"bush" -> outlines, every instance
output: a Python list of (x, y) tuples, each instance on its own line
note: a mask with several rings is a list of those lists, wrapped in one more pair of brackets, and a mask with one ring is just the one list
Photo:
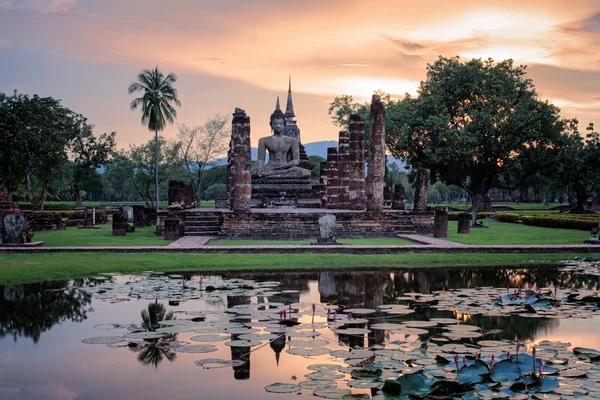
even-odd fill
[(556, 228), (570, 229), (590, 231), (593, 228), (598, 226), (598, 222), (595, 215), (592, 219), (588, 216), (563, 214), (557, 215), (546, 215), (542, 214), (536, 215), (522, 215), (511, 213), (503, 213), (498, 215), (498, 221), (513, 223), (518, 221), (522, 221), (526, 225), (543, 227)]
[(211, 185), (204, 191), (202, 198), (205, 200), (210, 200), (221, 199), (226, 197), (226, 184), (220, 183), (216, 183)]
[[(494, 214), (491, 212), (477, 212), (476, 218), (477, 220), (484, 219), (488, 218), (491, 214)], [(451, 221), (458, 221), (459, 215), (460, 214), (464, 212), (449, 212), (448, 214), (450, 222)], [(469, 210), (468, 214), (471, 215), (471, 213)]]

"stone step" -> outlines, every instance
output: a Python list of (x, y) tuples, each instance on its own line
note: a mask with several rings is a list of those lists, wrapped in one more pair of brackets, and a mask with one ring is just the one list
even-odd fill
[(220, 231), (222, 227), (218, 226), (185, 226), (185, 230), (186, 232), (190, 232), (195, 231), (195, 232), (204, 231), (214, 231), (212, 230)]
[(223, 221), (219, 219), (186, 219), (182, 221), (187, 224), (211, 224), (220, 225)]
[(220, 232), (219, 231), (215, 231), (197, 232), (187, 232), (186, 230), (185, 235), (186, 236), (219, 236)]

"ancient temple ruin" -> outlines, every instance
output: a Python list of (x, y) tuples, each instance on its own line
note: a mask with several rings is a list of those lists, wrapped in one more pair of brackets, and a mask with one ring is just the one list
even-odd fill
[(270, 121), (273, 134), (260, 138), (258, 145), (258, 160), (251, 160), (250, 144), (251, 122), (244, 110), (236, 108), (232, 120), (232, 133), (228, 155), (226, 208), (173, 210), (169, 212), (170, 220), (176, 219), (182, 235), (211, 235), (226, 238), (316, 238), (319, 231), (319, 218), (328, 214), (334, 217), (336, 234), (340, 237), (394, 237), (399, 234), (432, 232), (432, 213), (425, 210), (405, 210), (403, 190), (396, 194), (393, 207), (384, 207), (385, 144), (385, 108), (379, 97), (374, 95), (371, 104), (368, 160), (365, 165), (365, 122), (359, 114), (350, 115), (349, 129), (339, 132), (338, 146), (327, 149), (327, 162), (321, 162), (320, 176), (314, 177), (310, 171), (311, 167), (301, 142), (300, 130), (295, 119), (290, 80), (285, 114), (281, 109), (278, 97)]

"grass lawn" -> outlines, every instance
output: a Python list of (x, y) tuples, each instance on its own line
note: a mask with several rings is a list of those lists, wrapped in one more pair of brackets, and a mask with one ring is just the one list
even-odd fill
[(112, 236), (112, 224), (103, 224), (100, 229), (79, 229), (75, 227), (68, 227), (64, 230), (36, 232), (33, 239), (35, 241), (44, 241), (46, 246), (50, 247), (65, 246), (83, 247), (96, 246), (163, 246), (172, 243), (161, 238), (152, 237), (156, 227), (136, 228), (135, 233), (129, 233), (125, 236)]
[(583, 241), (591, 237), (590, 232), (578, 230), (538, 227), (512, 223), (505, 223), (487, 219), (482, 222), (490, 228), (472, 228), (470, 234), (466, 235), (457, 233), (457, 221), (449, 221), (448, 236), (447, 240), (460, 243), (474, 245), (517, 245), (540, 244), (583, 244)]
[[(52, 280), (88, 277), (103, 272), (137, 273), (145, 271), (176, 271), (213, 272), (239, 270), (300, 270), (323, 269), (374, 268), (428, 268), (504, 266), (508, 267), (529, 266), (545, 263), (553, 264), (563, 260), (573, 259), (574, 254), (444, 254), (420, 254), (410, 253), (386, 255), (326, 254), (270, 254), (266, 255), (248, 254), (189, 254), (113, 253), (51, 253), (49, 254), (0, 254), (0, 285)], [(586, 254), (582, 256), (594, 259), (600, 258), (600, 254)]]
[[(308, 246), (317, 239), (313, 240), (306, 239), (308, 240), (215, 240), (210, 242), (209, 245), (222, 246), (246, 246), (269, 245), (283, 245)], [(415, 243), (397, 238), (368, 238), (362, 239), (338, 238), (338, 242), (345, 245), (410, 245)]]

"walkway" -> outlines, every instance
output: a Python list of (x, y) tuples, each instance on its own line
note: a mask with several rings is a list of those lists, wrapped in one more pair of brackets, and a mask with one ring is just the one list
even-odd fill
[(167, 247), (180, 249), (183, 248), (200, 248), (206, 245), (209, 240), (213, 239), (213, 237), (207, 236), (185, 236), (168, 245)]
[(398, 238), (408, 240), (419, 244), (438, 247), (455, 248), (466, 247), (470, 246), (463, 244), (440, 239), (422, 235), (416, 234), (397, 234)]

